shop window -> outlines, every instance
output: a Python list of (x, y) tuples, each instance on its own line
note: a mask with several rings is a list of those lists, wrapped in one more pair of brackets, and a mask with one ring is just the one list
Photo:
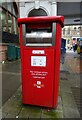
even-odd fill
[(10, 17), (12, 17), (9, 13), (8, 15), (8, 32), (11, 33), (12, 29), (12, 18)]
[[(2, 31), (6, 31), (7, 32), (17, 34), (17, 29), (18, 31), (17, 26), (17, 20), (16, 16), (18, 16), (16, 14), (17, 8), (13, 5), (17, 5), (13, 3), (16, 3), (14, 2), (3, 2), (2, 5), (3, 6), (1, 14), (2, 27)], [(16, 12), (15, 9), (16, 8)]]
[(65, 27), (63, 30), (63, 35), (65, 35)]
[(70, 35), (70, 28), (68, 28), (68, 35)]
[(17, 3), (13, 2), (13, 14), (16, 16), (18, 16), (18, 12)]
[(68, 44), (70, 44), (70, 40), (68, 38), (67, 43)]
[(5, 1), (2, 1), (2, 5), (5, 9), (5, 2), (7, 1), (3, 0)]
[(6, 31), (6, 11), (2, 10), (1, 16), (2, 24), (2, 30), (5, 31)]
[(76, 27), (74, 27), (74, 30), (76, 30)]
[(16, 18), (14, 16), (14, 33), (16, 34), (17, 33), (16, 30)]
[(11, 5), (12, 3), (11, 2), (7, 2), (8, 7), (8, 11), (12, 12), (11, 11)]

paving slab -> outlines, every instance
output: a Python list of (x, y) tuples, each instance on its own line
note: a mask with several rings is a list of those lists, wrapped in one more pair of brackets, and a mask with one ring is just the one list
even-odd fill
[[(19, 88), (14, 94), (11, 98), (9, 98), (7, 102), (4, 104), (2, 109), (3, 111), (3, 118), (17, 118), (15, 119), (19, 118), (21, 119), (23, 118), (30, 119), (30, 120), (34, 118), (36, 119), (36, 118), (41, 120), (42, 118), (42, 120), (47, 118), (50, 120), (60, 118), (71, 118), (75, 120), (75, 118), (80, 118), (80, 114), (78, 110), (77, 105), (76, 105), (72, 90), (71, 91), (71, 87), (73, 87), (77, 84), (75, 82), (77, 82), (78, 84), (78, 88), (79, 86), (78, 77), (78, 73), (76, 76), (74, 72), (74, 75), (73, 72), (68, 65), (64, 64), (61, 64), (60, 69), (61, 67), (60, 72), (60, 82), (59, 91), (58, 104), (56, 109), (52, 109), (41, 107), (34, 106), (28, 105), (24, 105), (22, 104), (22, 100), (21, 85)], [(20, 69), (19, 67), (16, 71), (15, 72), (16, 66), (18, 67), (20, 66), (16, 64), (19, 64), (18, 62), (16, 63), (14, 62), (13, 66), (14, 64), (13, 70), (10, 70), (13, 68), (10, 68), (12, 66), (10, 65), (9, 64), (9, 69), (8, 70), (7, 72), (8, 62), (6, 66), (4, 64), (4, 68), (3, 69), (5, 74), (8, 75), (9, 75), (11, 71), (11, 74), (13, 76), (20, 76), (20, 73), (17, 73)], [(71, 69), (72, 67), (71, 60), (67, 62), (71, 64)], [(68, 58), (70, 57), (66, 58), (66, 59), (70, 59)], [(4, 76), (5, 78), (6, 80), (6, 76)], [(14, 84), (13, 82), (12, 86)], [(8, 63), (10, 64), (11, 64), (12, 63)], [(75, 75), (75, 77), (73, 76)], [(10, 84), (9, 82), (8, 84)], [(16, 75), (15, 74), (16, 72)], [(74, 85), (73, 83), (74, 82)]]
[(60, 80), (67, 80), (67, 76), (66, 72), (60, 72)]
[(58, 103), (57, 108), (53, 109), (42, 109), (42, 113), (41, 118), (63, 118), (63, 114), (62, 101), (61, 96), (59, 96), (58, 99)]
[(63, 107), (64, 117), (65, 118), (75, 118), (73, 119), (78, 118), (80, 118), (80, 114), (79, 114), (77, 109), (74, 109), (71, 107), (72, 108), (68, 107)]
[(0, 108), (0, 120), (2, 117), (2, 110)]
[(0, 109), (2, 105), (2, 74), (0, 74)]
[(63, 93), (61, 94), (65, 93), (63, 92), (72, 93), (70, 86), (70, 84), (68, 80), (60, 80), (60, 89), (62, 90), (59, 90)]
[(20, 58), (19, 60), (11, 61), (10, 62), (8, 61), (3, 64), (2, 65), (2, 71), (7, 72), (15, 73), (19, 73), (21, 68), (20, 62)]
[(5, 118), (8, 114), (9, 113), (3, 112), (2, 113), (2, 118)]
[(4, 105), (2, 109), (2, 111), (9, 114), (13, 114), (14, 116), (18, 115), (21, 109), (22, 109), (22, 104), (18, 101), (13, 100), (15, 99), (11, 100), (11, 99), (7, 101)]
[(62, 105), (62, 100), (60, 96), (58, 98), (58, 105), (56, 109), (51, 109), (51, 110), (47, 108), (44, 109), (44, 107), (40, 107), (29, 105), (23, 105), (21, 99), (21, 93), (20, 95), (21, 91), (21, 86), (12, 97), (7, 101), (3, 107), (3, 118), (30, 118), (28, 119), (35, 118), (63, 118)]
[(22, 108), (18, 116), (18, 118), (40, 118), (41, 116), (41, 107), (34, 106), (30, 105), (23, 105), (22, 103)]
[(42, 113), (41, 118), (63, 118), (63, 116), (62, 111), (59, 111), (56, 109), (47, 110), (49, 109), (42, 109)]
[(42, 113), (41, 108), (34, 107), (36, 108), (31, 109), (29, 116), (29, 118), (41, 118), (41, 111)]
[(80, 115), (77, 107), (73, 96), (72, 93), (70, 93), (64, 92), (62, 95), (63, 109), (64, 117), (67, 118), (80, 118)]
[(69, 77), (68, 75), (68, 80), (70, 81), (71, 87), (79, 87), (80, 88), (81, 87), (80, 83), (81, 77), (80, 75), (82, 74), (74, 73), (70, 73)]
[(18, 116), (18, 118), (29, 118), (30, 111), (28, 107), (25, 111), (24, 108), (22, 108)]
[(69, 70), (68, 66), (67, 66), (64, 64), (60, 63), (60, 71), (63, 72), (68, 72)]
[(2, 104), (4, 104), (15, 92), (19, 87), (21, 83), (20, 78), (21, 78), (20, 75), (8, 73), (5, 72), (5, 74), (3, 71), (2, 76)]

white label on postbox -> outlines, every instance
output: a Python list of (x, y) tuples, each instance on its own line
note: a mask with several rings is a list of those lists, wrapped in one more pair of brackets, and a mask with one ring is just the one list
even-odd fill
[(31, 56), (31, 66), (40, 66), (45, 67), (46, 65), (46, 56)]
[(32, 50), (32, 54), (44, 54), (44, 50)]

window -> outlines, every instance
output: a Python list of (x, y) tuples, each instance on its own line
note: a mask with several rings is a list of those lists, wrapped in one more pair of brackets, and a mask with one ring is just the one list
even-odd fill
[(70, 35), (70, 28), (68, 28), (68, 35)]
[(11, 6), (12, 2), (7, 2), (8, 7), (8, 11), (12, 12), (11, 11)]
[(2, 30), (7, 32), (17, 34), (18, 31), (16, 30), (18, 30), (16, 22), (17, 18), (15, 13), (15, 9), (13, 3), (14, 2), (2, 2), (2, 8), (1, 6), (2, 11), (1, 14), (2, 26)]
[(65, 27), (63, 30), (63, 35), (65, 35)]
[(67, 43), (68, 44), (70, 44), (70, 40), (68, 38)]
[(5, 31), (6, 31), (6, 11), (2, 10), (1, 16), (2, 24), (2, 30)]
[(6, 0), (2, 1), (2, 5), (5, 9), (5, 1)]
[(14, 24), (13, 22), (14, 26), (14, 31), (12, 31), (16, 34), (17, 33), (16, 30), (17, 32), (16, 27), (16, 18), (14, 16)]
[(28, 17), (39, 16), (47, 16), (47, 14), (43, 9), (39, 8), (40, 9), (34, 9), (29, 12)]
[(12, 33), (12, 18), (10, 17), (12, 17), (9, 13), (8, 16), (8, 32)]

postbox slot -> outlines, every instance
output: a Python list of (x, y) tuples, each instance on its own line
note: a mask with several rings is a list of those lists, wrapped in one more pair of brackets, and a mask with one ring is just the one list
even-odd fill
[(43, 26), (42, 28), (41, 25), (38, 29), (35, 25), (35, 28), (34, 26), (32, 27), (31, 25), (31, 29), (28, 24), (24, 24), (22, 25), (23, 29), (23, 45), (31, 47), (33, 46), (37, 47), (40, 46), (38, 47), (43, 46), (41, 47), (47, 46), (45, 47), (50, 46), (54, 46), (55, 44), (55, 34), (53, 33), (56, 33), (56, 23), (52, 23), (52, 24), (49, 25), (51, 26), (45, 27)]

